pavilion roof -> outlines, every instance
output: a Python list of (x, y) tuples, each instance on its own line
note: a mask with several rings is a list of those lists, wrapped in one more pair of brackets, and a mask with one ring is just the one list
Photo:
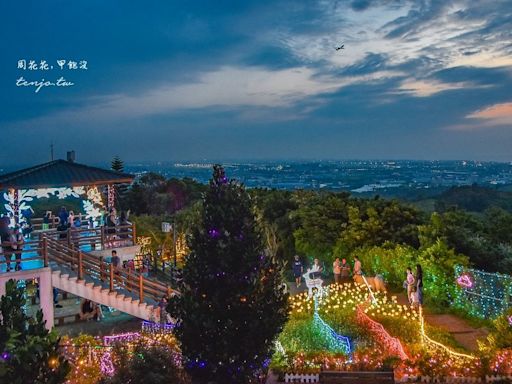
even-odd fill
[(103, 185), (123, 183), (130, 183), (135, 179), (133, 175), (85, 165), (70, 161), (59, 159), (28, 168), (5, 174), (0, 175), (0, 190), (10, 189), (8, 188), (24, 189), (50, 188), (95, 185)]

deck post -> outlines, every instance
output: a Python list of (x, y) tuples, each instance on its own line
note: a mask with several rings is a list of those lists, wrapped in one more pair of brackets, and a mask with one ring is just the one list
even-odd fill
[(109, 269), (110, 275), (109, 288), (110, 292), (113, 292), (114, 290), (114, 268), (112, 264), (110, 264)]
[(144, 298), (143, 282), (144, 282), (142, 273), (140, 274), (139, 275), (139, 299), (141, 304)]
[(101, 245), (101, 249), (104, 250), (105, 248), (104, 243), (105, 245), (105, 240), (104, 225), (100, 226)]
[(48, 253), (47, 244), (47, 240), (46, 236), (43, 236), (42, 239), (42, 249), (43, 261), (44, 267), (48, 267)]
[(83, 255), (81, 251), (78, 251), (78, 278), (79, 280), (83, 280)]
[(126, 277), (126, 289), (131, 292), (131, 287), (130, 278), (131, 274), (129, 269), (128, 269)]
[(51, 270), (47, 268), (39, 273), (39, 285), (40, 303), (40, 307), (43, 312), (43, 318), (46, 323), (45, 325), (47, 329), (53, 328), (54, 324), (54, 310), (52, 282), (52, 277)]
[(104, 281), (104, 265), (103, 256), (100, 256), (99, 259), (100, 278), (101, 281)]

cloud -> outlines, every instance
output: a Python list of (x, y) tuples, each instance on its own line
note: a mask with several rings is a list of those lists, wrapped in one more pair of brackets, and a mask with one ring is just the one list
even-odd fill
[[(313, 152), (309, 138), (299, 145), (298, 136), (305, 137), (304, 130), (313, 126), (319, 142), (315, 153), (324, 154), (323, 146), (331, 146), (333, 134), (342, 141), (345, 137), (360, 135), (355, 148), (363, 152), (374, 144), (376, 134), (405, 140), (405, 133), (411, 136), (410, 147), (434, 133), (448, 135), (442, 128), (470, 130), (494, 126), (505, 127), (506, 116), (485, 116), (486, 106), (509, 102), (512, 79), (512, 37), (510, 0), (458, 0), (451, 2), (431, 0), (317, 0), (306, 2), (291, 0), (230, 2), (189, 4), (158, 1), (145, 7), (131, 4), (119, 18), (117, 1), (106, 5), (96, 0), (86, 6), (72, 2), (54, 9), (55, 22), (49, 24), (46, 18), (21, 18), (15, 16), (27, 13), (19, 6), (4, 14), (15, 15), (0, 27), (9, 36), (4, 51), (7, 56), (0, 64), (6, 83), (16, 78), (15, 62), (20, 55), (48, 58), (56, 55), (83, 56), (90, 60), (91, 68), (73, 90), (32, 95), (8, 86), (0, 87), (0, 99), (5, 111), (0, 118), (0, 129), (7, 128), (13, 144), (6, 147), (4, 157), (14, 159), (21, 140), (39, 145), (41, 137), (65, 135), (72, 141), (85, 129), (92, 149), (107, 137), (127, 137), (126, 131), (154, 132), (161, 143), (178, 140), (187, 132), (192, 143), (204, 136), (208, 129), (231, 134), (250, 131), (264, 141), (275, 138), (274, 132), (283, 129), (283, 145), (293, 144), (297, 154)], [(501, 137), (481, 147), (493, 148), (507, 140)], [(50, 8), (43, 6), (30, 10), (29, 14), (45, 14)], [(477, 132), (492, 136), (505, 128)], [(459, 150), (456, 145), (446, 149), (446, 157)], [(256, 143), (242, 138), (237, 143), (241, 146)], [(345, 50), (335, 51), (335, 46), (345, 43)], [(19, 136), (16, 130), (22, 127), (27, 134)], [(95, 18), (95, 27), (90, 29), (90, 18)]]
[(451, 126), (446, 129), (450, 130), (463, 131), (504, 126), (508, 126), (512, 127), (512, 102), (503, 103), (495, 104), (486, 108), (471, 113), (466, 116), (467, 122), (460, 124)]
[[(401, 71), (379, 71), (364, 75), (335, 77), (329, 74), (318, 76), (315, 71), (306, 67), (299, 67), (280, 70), (271, 70), (259, 67), (223, 67), (204, 74), (194, 81), (183, 84), (169, 84), (153, 89), (146, 89), (138, 93), (130, 94), (115, 94), (91, 97), (88, 102), (78, 108), (73, 108), (14, 124), (19, 127), (63, 124), (81, 121), (112, 121), (171, 114), (185, 110), (215, 109), (238, 110), (240, 116), (255, 118), (259, 114), (264, 119), (272, 119), (267, 109), (288, 108), (311, 97), (332, 93), (352, 84), (372, 82), (404, 75)], [(300, 113), (310, 113), (318, 107), (318, 102), (311, 101), (310, 105)], [(283, 119), (283, 115), (275, 116), (279, 119)], [(250, 107), (254, 110), (247, 111)]]
[(469, 55), (463, 53), (454, 57), (451, 61), (447, 66), (447, 68), (464, 66), (484, 68), (496, 68), (503, 67), (512, 66), (512, 56), (508, 55), (505, 55), (501, 52), (497, 52), (495, 50), (487, 52), (479, 52)]
[(481, 110), (475, 112), (467, 116), (469, 118), (480, 119), (486, 122), (490, 125), (512, 125), (512, 102), (496, 104)]
[(467, 82), (447, 83), (442, 82), (435, 80), (406, 80), (399, 86), (398, 90), (416, 97), (428, 97), (434, 94), (450, 90), (462, 89), (480, 87), (484, 86), (477, 86)]

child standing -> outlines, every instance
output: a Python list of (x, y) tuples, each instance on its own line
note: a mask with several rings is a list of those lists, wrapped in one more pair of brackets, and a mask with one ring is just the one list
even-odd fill
[(413, 307), (418, 308), (419, 306), (419, 301), (417, 288), (414, 286), (413, 288), (412, 286), (410, 297), (410, 302)]

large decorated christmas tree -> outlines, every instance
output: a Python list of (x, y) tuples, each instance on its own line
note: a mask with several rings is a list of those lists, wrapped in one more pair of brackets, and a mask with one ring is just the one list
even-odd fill
[(249, 383), (263, 370), (272, 352), (274, 339), (281, 330), (287, 317), (287, 296), (284, 292), (281, 277), (281, 265), (263, 249), (261, 236), (254, 217), (252, 203), (243, 186), (232, 180), (228, 181), (221, 166), (214, 166), (214, 173), (208, 190), (205, 194), (200, 218), (189, 239), (190, 252), (186, 259), (180, 296), (171, 301), (169, 308), (172, 315), (178, 320), (177, 335), (181, 342), (187, 368), (196, 382), (235, 383)]

